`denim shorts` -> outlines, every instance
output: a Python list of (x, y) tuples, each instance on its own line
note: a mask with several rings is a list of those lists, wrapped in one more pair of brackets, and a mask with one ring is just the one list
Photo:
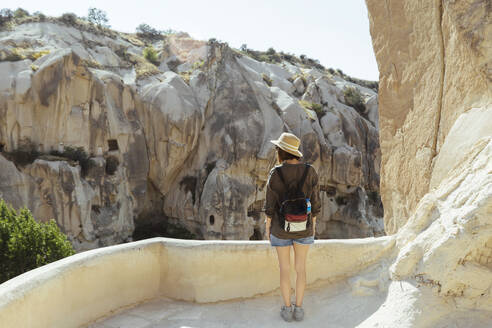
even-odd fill
[(293, 245), (293, 242), (301, 244), (313, 244), (314, 242), (314, 236), (312, 235), (307, 237), (294, 239), (283, 239), (275, 237), (274, 235), (270, 233), (270, 242), (271, 246), (288, 246)]

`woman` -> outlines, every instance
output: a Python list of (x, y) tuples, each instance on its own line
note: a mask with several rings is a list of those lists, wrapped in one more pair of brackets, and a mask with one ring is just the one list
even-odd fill
[[(299, 150), (300, 141), (294, 134), (284, 133), (276, 140), (270, 141), (276, 145), (277, 159), (280, 164), (271, 170), (267, 185), (265, 211), (267, 217), (266, 222), (266, 234), (272, 246), (276, 247), (280, 271), (280, 287), (284, 304), (281, 308), (280, 314), (283, 319), (287, 321), (294, 319), (298, 321), (302, 320), (304, 316), (302, 305), (306, 283), (306, 271), (305, 267), (307, 254), (310, 244), (314, 243), (316, 216), (320, 211), (318, 176), (315, 170), (312, 166), (301, 163), (302, 154)], [(303, 230), (295, 231), (290, 230), (281, 219), (279, 213), (280, 201), (287, 191), (297, 187), (304, 178), (304, 183), (300, 187), (311, 203), (311, 216), (308, 220)], [(295, 256), (296, 283), (295, 296), (295, 303), (292, 307), (290, 297), (291, 288), (290, 283), (290, 251), (292, 245)]]

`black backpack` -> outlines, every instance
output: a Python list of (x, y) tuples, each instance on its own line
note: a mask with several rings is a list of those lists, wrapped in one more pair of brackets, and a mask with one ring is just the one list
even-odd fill
[(308, 212), (306, 196), (302, 190), (309, 170), (309, 166), (307, 163), (305, 169), (300, 181), (295, 188), (290, 188), (286, 184), (280, 167), (275, 168), (279, 176), (279, 177), (286, 190), (279, 200), (279, 219), (281, 228), (289, 232), (290, 230), (290, 223), (285, 228), (285, 221), (289, 222), (301, 222), (308, 221), (306, 227), (309, 227), (309, 214)]

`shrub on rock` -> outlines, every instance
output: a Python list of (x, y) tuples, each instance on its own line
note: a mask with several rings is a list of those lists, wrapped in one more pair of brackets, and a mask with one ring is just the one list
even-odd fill
[(23, 18), (29, 16), (30, 16), (28, 11), (24, 9), (20, 8), (19, 8), (14, 11), (14, 17), (18, 19)]
[(157, 39), (162, 37), (162, 32), (154, 28), (147, 24), (141, 24), (137, 26), (136, 31), (138, 36), (140, 37), (152, 39)]
[(157, 52), (155, 49), (152, 45), (151, 45), (145, 48), (144, 47), (143, 54), (144, 58), (155, 65), (159, 65)]
[(73, 13), (64, 13), (59, 19), (59, 20), (68, 25), (72, 26), (76, 25), (78, 17)]
[(357, 110), (360, 114), (364, 113), (366, 109), (364, 102), (363, 96), (362, 95), (358, 89), (353, 87), (348, 87), (344, 89), (344, 93), (345, 103), (350, 106)]

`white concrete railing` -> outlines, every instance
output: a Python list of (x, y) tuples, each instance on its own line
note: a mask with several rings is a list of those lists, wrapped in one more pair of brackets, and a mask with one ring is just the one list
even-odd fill
[[(85, 251), (27, 272), (0, 285), (0, 326), (4, 328), (79, 327), (120, 308), (162, 296), (183, 300), (199, 302), (211, 302), (258, 295), (274, 291), (279, 287), (279, 270), (275, 249), (266, 241), (206, 241), (153, 238), (145, 240)], [(309, 250), (307, 262), (307, 284), (320, 280), (335, 280), (354, 275), (378, 260), (392, 249), (394, 238), (390, 237), (346, 240), (316, 240)]]

